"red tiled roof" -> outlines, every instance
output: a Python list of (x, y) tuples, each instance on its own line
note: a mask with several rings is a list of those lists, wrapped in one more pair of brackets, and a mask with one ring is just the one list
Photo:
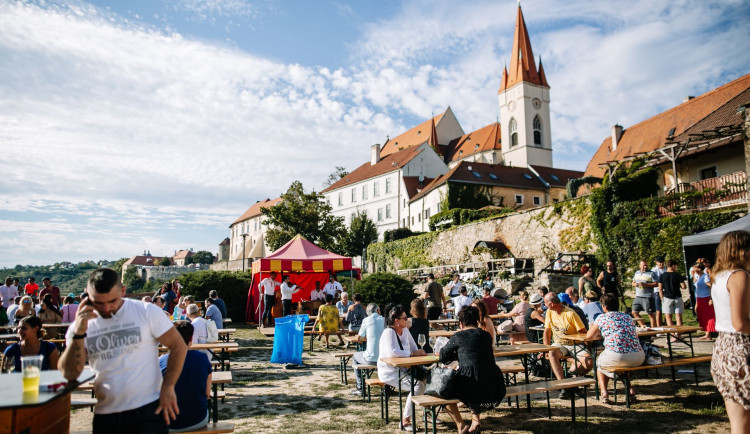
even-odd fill
[(424, 178), (421, 183), (418, 176), (404, 176), (403, 179), (405, 186), (406, 193), (408, 198), (411, 198), (417, 194), (431, 182), (432, 182), (434, 178)]
[(274, 206), (283, 200), (279, 197), (274, 199), (266, 199), (262, 201), (259, 201), (254, 204), (242, 215), (230, 225), (230, 227), (235, 224), (246, 220), (253, 217), (257, 216), (261, 214), (261, 208), (269, 208)]
[(381, 158), (405, 149), (420, 145), (430, 140), (432, 126), (432, 122), (438, 125), (444, 113), (442, 113), (434, 117), (405, 132), (394, 138), (388, 140), (383, 146), (380, 153)]
[(735, 80), (641, 122), (624, 130), (620, 140), (615, 151), (611, 151), (611, 135), (604, 140), (588, 164), (585, 172), (586, 176), (602, 177), (605, 171), (600, 165), (612, 161), (620, 161), (626, 158), (653, 151), (666, 145), (670, 130), (674, 129), (673, 136), (679, 136), (720, 107), (750, 87), (750, 73)]
[(322, 194), (331, 191), (377, 176), (396, 170), (402, 167), (412, 159), (421, 153), (421, 147), (410, 147), (406, 149), (383, 157), (382, 156), (380, 161), (374, 165), (368, 161), (332, 185), (321, 191)]
[(445, 161), (453, 161), (465, 158), (474, 154), (493, 150), (497, 149), (501, 149), (501, 131), (500, 124), (495, 122), (451, 141), (445, 151)]
[(558, 168), (555, 168), (543, 166), (532, 165), (531, 167), (536, 171), (543, 180), (552, 186), (557, 187), (566, 187), (569, 180), (579, 178), (583, 176), (583, 172)]
[(166, 257), (161, 257), (146, 255), (147, 256), (142, 255), (138, 255), (131, 258), (128, 262), (127, 260), (127, 265), (144, 266), (154, 266), (160, 263), (164, 259), (170, 259)]
[[(462, 161), (448, 172), (436, 178), (411, 200), (415, 200), (425, 195), (432, 190), (447, 182), (456, 182), (487, 185), (490, 186), (505, 186), (509, 187), (544, 190), (545, 186), (533, 172), (527, 168)], [(479, 174), (479, 178), (474, 174)]]

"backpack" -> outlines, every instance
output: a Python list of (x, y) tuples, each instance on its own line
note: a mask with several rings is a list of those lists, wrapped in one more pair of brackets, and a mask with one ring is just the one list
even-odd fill
[(208, 343), (213, 343), (218, 341), (219, 337), (218, 330), (213, 320), (205, 320), (206, 324), (207, 332), (207, 336), (208, 334), (206, 341)]

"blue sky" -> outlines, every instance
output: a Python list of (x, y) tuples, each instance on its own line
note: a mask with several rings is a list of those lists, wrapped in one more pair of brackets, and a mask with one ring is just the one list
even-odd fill
[[(0, 266), (126, 257), (148, 249), (155, 254), (169, 254), (181, 247), (216, 251), (218, 243), (229, 234), (228, 225), (256, 200), (277, 197), (295, 178), (318, 190), (335, 165), (353, 169), (369, 158), (369, 146), (400, 133), (450, 106), (467, 133), (497, 120), (497, 92), (502, 65), (509, 62), (517, 6), (515, 1), (304, 1), (186, 0), (109, 2), (0, 0), (0, 243)], [(528, 0), (522, 4), (535, 55), (542, 58), (551, 88), (552, 136), (555, 166), (582, 169), (615, 122), (627, 127), (680, 103), (685, 96), (700, 94), (749, 72), (750, 7), (745, 1), (649, 1)]]

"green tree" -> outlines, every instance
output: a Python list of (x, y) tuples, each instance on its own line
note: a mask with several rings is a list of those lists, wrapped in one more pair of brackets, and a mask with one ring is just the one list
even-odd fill
[(363, 304), (376, 303), (381, 308), (381, 312), (385, 314), (385, 306), (391, 303), (400, 304), (408, 311), (410, 302), (417, 296), (410, 281), (401, 276), (391, 273), (374, 273), (366, 276), (360, 281), (355, 281), (354, 292), (362, 295), (363, 299)]
[(137, 267), (128, 267), (125, 272), (123, 278), (123, 283), (126, 287), (128, 292), (136, 292), (143, 288), (144, 282), (138, 272)]
[(441, 204), (443, 210), (456, 208), (477, 209), (493, 204), (488, 187), (483, 185), (467, 184), (448, 182), (447, 195), (445, 202), (448, 204), (448, 208), (445, 208), (445, 203)]
[(360, 256), (365, 248), (372, 243), (377, 242), (378, 236), (378, 231), (374, 222), (363, 212), (358, 212), (352, 220), (348, 231), (341, 239), (341, 252), (348, 256)]
[(171, 266), (171, 260), (167, 257), (165, 257), (158, 261), (158, 265), (163, 266)]
[(339, 250), (337, 246), (341, 237), (346, 232), (343, 223), (343, 218), (332, 216), (332, 208), (324, 199), (323, 195), (315, 192), (305, 193), (302, 183), (294, 180), (287, 192), (281, 195), (282, 202), (271, 208), (261, 208), (261, 213), (268, 219), (263, 223), (269, 226), (266, 236), (266, 242), (271, 250), (276, 250), (298, 234), (325, 249), (335, 251)]
[(323, 185), (324, 188), (328, 187), (332, 185), (349, 174), (344, 167), (340, 166), (336, 166), (334, 171), (330, 174), (326, 180)]
[(185, 263), (208, 264), (213, 264), (215, 260), (215, 256), (209, 251), (202, 250), (197, 252), (187, 258), (191, 261)]

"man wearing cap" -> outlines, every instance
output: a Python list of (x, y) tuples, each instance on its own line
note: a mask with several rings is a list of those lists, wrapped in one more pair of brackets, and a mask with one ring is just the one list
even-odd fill
[[(566, 335), (586, 333), (586, 329), (582, 320), (574, 310), (562, 304), (555, 293), (549, 292), (544, 298), (547, 308), (543, 342), (546, 346), (551, 344), (560, 349), (549, 352), (551, 369), (558, 380), (562, 380), (564, 375), (561, 363), (562, 358), (576, 354), (573, 346), (574, 342), (565, 338)], [(593, 368), (593, 363), (589, 353), (585, 349), (577, 351), (578, 364), (572, 363), (571, 375), (584, 375)], [(559, 399), (570, 399), (571, 389), (565, 389), (559, 395)]]
[[(652, 296), (654, 304), (655, 311), (656, 327), (661, 327), (662, 313), (662, 301), (659, 295), (658, 291), (654, 290)], [(665, 267), (664, 257), (659, 256), (655, 258), (655, 265), (651, 270), (654, 275), (655, 282), (659, 282), (661, 277), (667, 270)]]
[(42, 300), (44, 296), (48, 293), (52, 294), (52, 303), (56, 306), (60, 306), (60, 289), (56, 286), (52, 286), (50, 277), (45, 277), (42, 282), (43, 282), (43, 287), (39, 293), (39, 299)]

